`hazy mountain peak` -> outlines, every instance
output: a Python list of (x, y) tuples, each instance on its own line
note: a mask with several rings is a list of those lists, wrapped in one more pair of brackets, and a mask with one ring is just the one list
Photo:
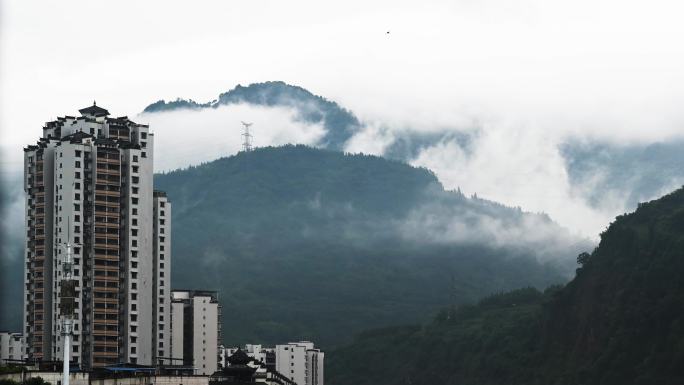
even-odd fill
[(281, 81), (269, 81), (260, 83), (254, 83), (247, 86), (238, 85), (230, 91), (220, 94), (217, 100), (204, 103), (179, 98), (168, 102), (160, 100), (145, 107), (144, 113), (162, 112), (185, 109), (197, 110), (207, 108), (214, 108), (227, 105), (245, 103), (259, 106), (292, 108), (297, 112), (296, 119), (313, 124), (322, 124), (326, 130), (325, 136), (320, 141), (321, 146), (329, 149), (342, 150), (346, 142), (359, 130), (361, 125), (358, 119), (349, 111), (343, 108), (336, 103), (298, 86), (291, 85)]

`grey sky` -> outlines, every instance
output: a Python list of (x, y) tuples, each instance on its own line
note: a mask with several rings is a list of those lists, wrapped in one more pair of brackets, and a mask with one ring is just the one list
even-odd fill
[[(336, 101), (360, 116), (367, 129), (350, 144), (350, 150), (382, 153), (382, 141), (402, 130), (433, 131), (447, 127), (462, 130), (483, 129), (476, 156), (468, 159), (447, 143), (421, 154), (412, 163), (433, 168), (447, 187), (456, 187), (529, 210), (549, 212), (553, 218), (575, 229), (590, 221), (594, 235), (621, 209), (618, 205), (598, 212), (574, 198), (554, 146), (569, 136), (624, 142), (665, 140), (682, 132), (684, 91), (683, 3), (676, 1), (551, 1), (519, 0), (407, 1), (284, 2), (280, 1), (122, 1), (118, 2), (90, 1), (47, 2), (3, 0), (0, 19), (0, 125), (3, 171), (19, 169), (22, 146), (35, 140), (43, 123), (91, 103), (94, 98), (116, 115), (136, 116), (146, 105), (161, 98), (184, 97), (206, 102), (239, 83), (285, 80)], [(275, 144), (291, 136), (273, 136)], [(271, 112), (274, 119), (288, 112)], [(310, 139), (315, 127), (302, 135)], [(158, 132), (165, 129), (159, 125), (151, 127)]]

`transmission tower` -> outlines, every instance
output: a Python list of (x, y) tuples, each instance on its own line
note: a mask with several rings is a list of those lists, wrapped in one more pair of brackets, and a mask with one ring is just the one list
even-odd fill
[(242, 135), (244, 138), (243, 147), (243, 151), (245, 152), (249, 152), (252, 150), (252, 146), (251, 141), (252, 136), (250, 133), (249, 128), (254, 124), (252, 123), (248, 123), (243, 121), (241, 122), (244, 127), (244, 131)]

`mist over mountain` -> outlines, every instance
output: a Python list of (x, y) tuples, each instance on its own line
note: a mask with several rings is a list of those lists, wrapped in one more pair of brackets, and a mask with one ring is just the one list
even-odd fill
[(590, 254), (580, 255), (576, 277), (564, 287), (552, 287), (543, 292), (529, 288), (493, 295), (474, 305), (446, 308), (430, 323), (423, 326), (409, 326), (367, 331), (359, 335), (354, 343), (327, 354), (326, 381), (332, 384), (432, 384), (441, 383), (476, 384), (674, 384), (684, 381), (684, 309), (681, 305), (684, 300), (684, 188), (660, 199), (639, 206), (636, 212), (621, 216), (602, 234), (600, 245)]
[(634, 208), (640, 203), (662, 195), (684, 185), (684, 139), (648, 144), (627, 144), (621, 145), (602, 142), (570, 141), (562, 146), (561, 151), (567, 162), (568, 175), (577, 193), (582, 195), (594, 208), (614, 204), (611, 200), (624, 201), (627, 207)]
[(198, 103), (192, 100), (179, 99), (168, 102), (161, 100), (149, 105), (144, 109), (143, 113), (151, 113), (186, 109), (197, 110), (246, 103), (251, 105), (271, 107), (288, 107), (297, 110), (294, 119), (311, 124), (322, 124), (326, 129), (325, 134), (320, 140), (319, 145), (328, 149), (342, 150), (346, 141), (360, 129), (360, 123), (354, 115), (334, 102), (313, 94), (305, 89), (278, 81), (252, 84), (246, 87), (239, 85), (227, 92), (220, 94), (217, 100), (205, 103)]
[[(635, 208), (638, 202), (654, 199), (684, 183), (684, 169), (679, 166), (684, 160), (684, 139), (675, 137), (668, 139), (661, 136), (633, 138), (621, 135), (622, 126), (611, 127), (616, 135), (598, 135), (580, 130), (560, 117), (539, 122), (510, 120), (493, 112), (461, 113), (456, 109), (443, 112), (446, 116), (431, 120), (429, 116), (408, 117), (400, 108), (383, 112), (380, 116), (358, 116), (338, 104), (301, 88), (281, 82), (266, 82), (236, 87), (212, 102), (202, 103), (181, 99), (170, 102), (159, 101), (147, 107), (142, 115), (157, 127), (187, 127), (205, 113), (209, 122), (216, 120), (217, 127), (231, 126), (233, 130), (227, 135), (236, 139), (223, 149), (208, 151), (213, 154), (236, 153), (239, 149), (240, 122), (243, 116), (261, 120), (255, 126), (257, 146), (280, 145), (287, 143), (299, 143), (324, 148), (377, 155), (432, 169), (448, 190), (460, 188), (468, 194), (476, 193), (489, 199), (530, 210), (549, 213), (554, 220), (586, 236), (595, 237), (616, 215)], [(188, 165), (210, 160), (198, 150), (196, 156), (181, 154), (180, 159)], [(216, 148), (214, 134), (201, 139), (202, 130), (198, 130), (197, 147)], [(273, 109), (287, 109), (277, 122), (264, 117)], [(292, 119), (292, 126), (280, 128), (282, 119)], [(269, 138), (270, 130), (281, 133)], [(187, 118), (181, 111), (193, 111)], [(225, 108), (244, 108), (238, 111)], [(249, 107), (258, 109), (250, 113)]]
[(592, 244), (574, 236), (543, 215), (527, 213), (489, 201), (466, 197), (457, 191), (445, 191), (432, 172), (374, 156), (352, 155), (300, 146), (258, 149), (187, 169), (156, 175), (155, 187), (166, 191), (173, 204), (173, 286), (218, 289), (224, 310), (223, 327), (225, 343), (263, 342), (268, 343), (303, 338), (328, 346), (347, 341), (353, 333), (374, 326), (387, 326), (424, 319), (443, 305), (476, 299), (488, 293), (528, 285), (540, 287), (565, 281), (575, 255)]

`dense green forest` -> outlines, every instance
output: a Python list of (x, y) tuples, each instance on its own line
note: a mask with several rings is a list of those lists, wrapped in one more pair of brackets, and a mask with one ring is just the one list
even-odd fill
[[(572, 236), (529, 240), (497, 240), (498, 232), (510, 231), (522, 235), (547, 226), (545, 233), (561, 234), (565, 231), (546, 217), (444, 190), (431, 171), (373, 156), (355, 155), (297, 146), (263, 148), (183, 170), (155, 176), (155, 187), (166, 191), (173, 204), (173, 254), (172, 277), (174, 287), (218, 289), (223, 310), (224, 341), (228, 344), (280, 342), (306, 338), (328, 347), (344, 342), (361, 330), (429, 319), (442, 306), (473, 301), (489, 293), (524, 286), (543, 287), (568, 280), (566, 261), (573, 263), (577, 250), (562, 255), (552, 245), (578, 244)], [(453, 232), (462, 238), (446, 238)]]
[(578, 258), (579, 267), (575, 278), (564, 287), (554, 286), (543, 292), (529, 288), (491, 296), (474, 305), (446, 308), (431, 322), (422, 326), (395, 327), (365, 332), (359, 335), (354, 342), (327, 355), (326, 381), (332, 385), (395, 384), (533, 384), (537, 385), (586, 384), (616, 385), (633, 384), (682, 384), (684, 378), (684, 188), (657, 200), (641, 205), (636, 212), (621, 216), (602, 234), (600, 244), (591, 254), (583, 253)]

